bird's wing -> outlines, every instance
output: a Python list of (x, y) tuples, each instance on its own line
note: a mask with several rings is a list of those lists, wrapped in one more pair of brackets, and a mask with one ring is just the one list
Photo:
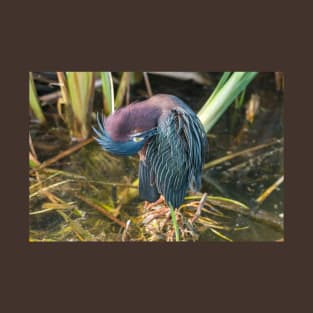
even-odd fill
[(148, 161), (141, 160), (139, 163), (139, 193), (141, 198), (150, 202), (154, 202), (158, 200), (159, 196), (160, 196), (157, 188), (155, 184), (154, 172), (150, 165)]
[[(160, 118), (158, 128), (158, 132), (148, 144), (146, 152), (146, 159), (152, 170), (155, 175), (155, 182), (157, 189), (164, 197), (167, 203), (176, 208), (183, 202), (191, 177), (192, 172), (190, 167), (192, 160), (190, 160), (190, 154), (188, 144), (184, 129), (189, 126), (185, 122), (184, 112), (176, 109), (174, 109), (164, 117)], [(190, 136), (189, 131), (187, 136)]]
[(196, 114), (193, 111), (192, 114), (182, 114), (183, 124), (183, 132), (186, 139), (187, 144), (188, 148), (188, 157), (187, 155), (188, 165), (191, 169), (190, 182), (190, 187), (194, 190), (199, 190), (201, 186), (201, 174), (202, 168), (208, 148), (208, 143), (206, 133), (201, 123)]

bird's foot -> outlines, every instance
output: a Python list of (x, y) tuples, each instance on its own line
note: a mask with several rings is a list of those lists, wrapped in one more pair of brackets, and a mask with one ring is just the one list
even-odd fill
[(166, 220), (170, 215), (169, 212), (169, 208), (166, 206), (161, 206), (161, 208), (156, 209), (152, 211), (148, 212), (145, 215), (144, 213), (144, 218), (142, 222), (144, 225), (148, 224), (154, 220), (157, 219), (164, 218), (164, 216)]
[(156, 206), (164, 202), (164, 197), (161, 195), (159, 199), (156, 201), (152, 203), (150, 203), (147, 201), (145, 201), (145, 205), (144, 207), (145, 211), (147, 211), (154, 207), (155, 206)]

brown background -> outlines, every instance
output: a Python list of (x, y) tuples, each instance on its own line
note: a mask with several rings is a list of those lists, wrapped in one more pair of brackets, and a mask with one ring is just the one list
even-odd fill
[[(312, 103), (312, 72), (308, 69), (313, 50), (309, 47), (312, 25), (308, 25), (310, 9), (301, 4), (301, 9), (289, 6), (285, 1), (275, 5), (271, 2), (246, 3), (239, 8), (239, 2), (201, 5), (201, 1), (193, 1), (190, 8), (181, 2), (139, 2), (116, 3), (115, 7), (90, 1), (82, 7), (77, 0), (70, 9), (64, 3), (37, 1), (36, 13), (17, 4), (2, 8), (1, 31), (1, 57), (4, 70), (1, 75), (1, 139), (2, 172), (1, 239), (1, 305), (7, 308), (1, 312), (95, 312), (179, 311), (190, 312), (223, 312), (228, 311), (253, 312), (310, 311), (309, 294), (313, 290), (305, 285), (312, 280), (312, 229), (312, 201), (305, 201), (306, 195), (311, 195), (312, 159), (311, 147)], [(284, 243), (188, 243), (170, 244), (148, 243), (31, 243), (27, 242), (28, 232), (28, 71), (51, 71), (55, 70), (116, 70), (218, 71), (231, 70), (284, 71), (286, 77), (285, 126), (285, 180), (286, 234)]]

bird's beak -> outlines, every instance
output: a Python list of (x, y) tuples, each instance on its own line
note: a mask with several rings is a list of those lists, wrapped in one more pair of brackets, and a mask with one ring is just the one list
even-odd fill
[(137, 142), (144, 140), (145, 140), (151, 137), (157, 133), (157, 128), (154, 128), (146, 131), (134, 133), (128, 136), (134, 141)]

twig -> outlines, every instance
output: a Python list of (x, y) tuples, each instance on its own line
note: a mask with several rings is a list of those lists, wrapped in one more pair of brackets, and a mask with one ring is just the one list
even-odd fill
[[(56, 91), (51, 93), (38, 97), (41, 103), (42, 106), (44, 106), (54, 102), (62, 96), (62, 92), (60, 91)], [(101, 79), (97, 79), (95, 82), (95, 88), (99, 88), (102, 84)]]
[(130, 84), (129, 82), (127, 86), (126, 97), (126, 105), (129, 105), (130, 101)]
[(147, 91), (147, 92), (149, 96), (150, 97), (154, 96), (153, 95), (152, 91), (151, 86), (147, 72), (143, 72), (143, 75)]
[(75, 196), (90, 206), (94, 208), (101, 213), (117, 224), (124, 228), (126, 227), (126, 224), (122, 221), (121, 221), (113, 215), (108, 212), (101, 207), (92, 202), (88, 199), (80, 195), (76, 194), (75, 195)]
[(29, 133), (29, 144), (30, 150), (32, 154), (32, 155), (36, 160), (39, 164), (38, 159), (38, 158), (34, 147), (32, 141), (31, 135)]
[(283, 150), (283, 147), (279, 147), (281, 148), (274, 148), (268, 151), (263, 152), (259, 154), (249, 158), (250, 159), (246, 160), (245, 161), (228, 168), (227, 169), (226, 171), (231, 173), (239, 170), (245, 167), (250, 163), (248, 162), (254, 162), (261, 157), (263, 159), (273, 153), (279, 152), (280, 154)]
[(222, 206), (222, 204), (218, 199), (218, 197), (214, 197), (217, 198), (213, 200), (211, 196), (209, 200), (208, 198), (208, 202), (213, 203), (211, 204), (219, 206), (222, 208), (226, 210), (230, 210), (248, 217), (259, 222), (269, 225), (281, 231), (283, 231), (284, 227), (283, 220), (279, 217), (269, 212), (267, 212), (263, 210), (259, 210), (255, 212), (246, 208), (238, 206)]
[(192, 224), (198, 219), (201, 214), (201, 212), (205, 203), (207, 197), (207, 193), (204, 193), (199, 203), (199, 205), (195, 214), (191, 221), (191, 225)]
[(209, 230), (218, 236), (227, 241), (232, 242), (233, 242), (233, 240), (221, 233), (215, 229), (211, 228), (209, 228)]
[(75, 174), (75, 173), (68, 172), (66, 171), (49, 168), (48, 168), (44, 170), (47, 173), (51, 173), (57, 175), (61, 175), (72, 178), (72, 179), (81, 180), (82, 180), (89, 183), (94, 183), (103, 185), (121, 187), (125, 187), (134, 189), (138, 189), (138, 186), (136, 186), (129, 184), (125, 183), (107, 182), (96, 180), (88, 179), (87, 177)]
[[(48, 203), (46, 204), (45, 209), (40, 210), (28, 213), (30, 214), (28, 215), (36, 215), (52, 211), (57, 210), (59, 210), (70, 209), (74, 207), (73, 204), (73, 202), (67, 204), (59, 203), (53, 203), (50, 205), (50, 203)], [(46, 206), (50, 206), (49, 207), (46, 207)], [(44, 207), (44, 205), (42, 206)]]
[(275, 76), (276, 90), (279, 91), (283, 91), (285, 87), (285, 81), (283, 72), (275, 72)]
[[(30, 194), (29, 199), (31, 199), (35, 196), (42, 193), (46, 192), (46, 191), (54, 188), (67, 183), (71, 181), (72, 180), (64, 180), (48, 186), (47, 187), (43, 187), (37, 191), (32, 194)], [(35, 171), (37, 177), (39, 177), (39, 175), (37, 171)]]
[(55, 91), (57, 92), (53, 92), (39, 97), (39, 99), (41, 102), (42, 106), (44, 106), (50, 103), (54, 102), (59, 98), (62, 96), (62, 95), (61, 91)]
[(209, 78), (204, 77), (204, 76), (197, 72), (148, 72), (152, 74), (164, 76), (178, 79), (183, 80), (192, 80), (200, 84), (209, 85), (213, 84), (212, 83)]
[(259, 204), (263, 203), (268, 196), (284, 181), (284, 176), (281, 176), (278, 180), (263, 192), (256, 200)]
[(69, 155), (95, 140), (94, 138), (89, 138), (75, 145), (66, 150), (61, 152), (57, 155), (48, 160), (44, 161), (36, 170), (40, 170), (52, 164)]
[(122, 241), (123, 243), (126, 239), (127, 235), (127, 233), (131, 220), (127, 220), (125, 229), (124, 230), (122, 236)]
[(266, 144), (262, 144), (251, 148), (245, 149), (235, 153), (219, 158), (207, 163), (204, 165), (204, 169), (207, 169), (215, 166), (222, 163), (230, 160), (239, 156), (259, 150), (274, 144), (280, 142), (280, 140), (276, 140), (274, 141)]

